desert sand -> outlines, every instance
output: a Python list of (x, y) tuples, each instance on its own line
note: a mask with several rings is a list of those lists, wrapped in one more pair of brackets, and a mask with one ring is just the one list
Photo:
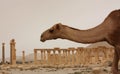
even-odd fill
[(86, 67), (80, 67), (66, 68), (68, 67), (64, 68), (66, 67), (57, 68), (59, 67), (53, 68), (52, 67), (50, 68), (51, 67), (47, 68), (33, 65), (21, 65), (11, 66), (1, 65), (0, 68), (0, 74), (112, 74), (111, 71), (111, 67), (109, 66), (93, 65)]

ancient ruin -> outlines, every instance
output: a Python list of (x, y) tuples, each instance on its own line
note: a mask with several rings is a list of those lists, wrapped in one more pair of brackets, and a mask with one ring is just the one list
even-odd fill
[[(105, 62), (110, 61), (112, 60), (114, 51), (113, 49), (115, 48), (109, 47), (109, 48), (102, 46), (100, 46), (96, 48), (85, 48), (81, 47), (75, 48), (73, 47), (64, 49), (62, 48), (63, 49), (56, 47), (58, 48), (50, 49), (34, 49), (34, 60), (33, 64), (31, 61), (31, 64), (39, 66), (50, 67), (75, 67), (88, 66), (94, 64), (98, 64), (103, 65)], [(13, 38), (10, 42), (10, 65), (16, 65), (16, 50), (15, 45), (16, 43), (14, 39)], [(5, 62), (5, 50), (4, 52), (5, 48), (5, 43), (2, 43), (2, 61)], [(29, 63), (25, 63), (26, 61), (25, 51), (22, 51), (22, 64), (24, 65)]]
[(13, 38), (10, 42), (10, 64), (15, 65), (16, 63), (16, 50), (15, 45), (16, 43), (14, 39)]
[(25, 64), (25, 51), (22, 51), (22, 64)]
[(4, 65), (5, 61), (5, 43), (2, 43), (2, 62)]
[(89, 66), (91, 64), (101, 64), (101, 65), (107, 61), (109, 61), (107, 60), (111, 61), (113, 57), (113, 48), (111, 48), (101, 47), (103, 46), (96, 48), (74, 48), (62, 49), (58, 48), (50, 49), (34, 49), (34, 64), (36, 64), (42, 66), (60, 67), (70, 67), (85, 66)]

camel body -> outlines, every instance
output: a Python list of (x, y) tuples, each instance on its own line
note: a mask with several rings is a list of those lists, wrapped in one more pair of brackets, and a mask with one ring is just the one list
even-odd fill
[(41, 36), (41, 41), (43, 42), (47, 40), (58, 39), (56, 38), (66, 39), (80, 43), (94, 43), (103, 41), (107, 41), (110, 45), (114, 46), (115, 51), (114, 54), (113, 64), (112, 68), (113, 74), (120, 74), (118, 71), (118, 64), (120, 57), (120, 10), (115, 10), (111, 12), (105, 19), (102, 23), (95, 27), (87, 30), (81, 30), (77, 29), (64, 25), (60, 23), (56, 24), (52, 27), (44, 32), (43, 33)]

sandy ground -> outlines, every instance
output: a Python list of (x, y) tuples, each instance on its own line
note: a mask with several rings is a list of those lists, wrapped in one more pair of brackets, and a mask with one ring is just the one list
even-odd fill
[(2, 66), (0, 69), (0, 74), (112, 74), (111, 71), (111, 67), (107, 67), (103, 66), (105, 67), (99, 66), (94, 66), (86, 67), (72, 68), (49, 68), (35, 67), (31, 66), (33, 67), (24, 66), (23, 68), (23, 66), (17, 67), (10, 67), (6, 66), (3, 68)]

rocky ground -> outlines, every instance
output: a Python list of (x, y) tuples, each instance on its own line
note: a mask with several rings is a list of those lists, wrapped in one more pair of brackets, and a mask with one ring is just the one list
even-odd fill
[(85, 67), (81, 66), (83, 67), (70, 67), (72, 68), (68, 67), (49, 67), (43, 66), (43, 67), (36, 65), (31, 64), (21, 65), (17, 65), (13, 66), (9, 65), (0, 65), (0, 74), (112, 74), (111, 71), (112, 62), (111, 61), (107, 61), (106, 63), (102, 65), (98, 64), (94, 65), (96, 64), (92, 65), (90, 65)]
[(65, 67), (57, 68), (58, 67), (54, 68), (45, 68), (37, 66), (29, 65), (23, 65), (9, 66), (1, 65), (0, 68), (0, 74), (112, 74), (111, 71), (111, 67), (109, 66), (104, 66), (96, 65), (92, 65), (88, 67), (83, 67), (69, 68), (63, 68)]

